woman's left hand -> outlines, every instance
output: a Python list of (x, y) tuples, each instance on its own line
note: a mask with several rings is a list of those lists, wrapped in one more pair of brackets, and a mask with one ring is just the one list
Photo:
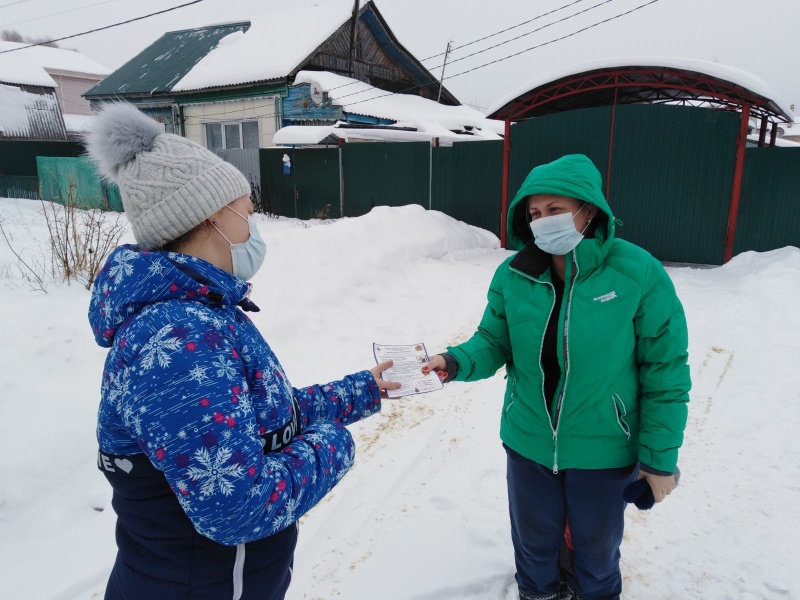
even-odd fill
[(389, 360), (379, 364), (371, 369), (370, 370), (374, 377), (377, 385), (381, 391), (382, 396), (385, 396), (385, 391), (399, 389), (402, 385), (398, 382), (387, 381), (381, 378), (382, 373), (393, 365), (393, 361)]
[(664, 500), (676, 487), (676, 480), (674, 475), (663, 476), (640, 471), (637, 479), (646, 478), (649, 485), (652, 491), (655, 502), (658, 503)]

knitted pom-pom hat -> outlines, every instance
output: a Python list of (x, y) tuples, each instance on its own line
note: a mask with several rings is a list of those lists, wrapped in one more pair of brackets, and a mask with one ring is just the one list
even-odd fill
[(130, 104), (116, 101), (102, 109), (86, 139), (88, 154), (103, 177), (119, 186), (123, 205), (138, 244), (143, 251), (156, 249), (188, 232), (236, 199), (250, 194), (250, 186), (244, 175), (232, 165), (196, 143), (180, 136), (164, 133), (162, 125), (151, 119)]

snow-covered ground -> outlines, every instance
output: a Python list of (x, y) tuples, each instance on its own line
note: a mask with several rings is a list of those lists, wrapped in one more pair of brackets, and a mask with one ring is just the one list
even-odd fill
[[(765, 253), (745, 253), (718, 269), (669, 268), (689, 320), (691, 369), (694, 382), (685, 446), (681, 453), (682, 484), (668, 500), (648, 513), (629, 509), (623, 551), (624, 599), (800, 599), (800, 339), (800, 250), (792, 247)], [(490, 380), (472, 384), (450, 383), (444, 391), (384, 402), (384, 412), (352, 427), (358, 446), (356, 465), (331, 495), (303, 519), (289, 600), (509, 600), (514, 598), (513, 559), (506, 506), (504, 455), (497, 436), (504, 379), (502, 372)], [(90, 293), (78, 285), (49, 285), (46, 293), (31, 291), (18, 276), (13, 255), (0, 238), (0, 415), (0, 599), (83, 600), (101, 598), (115, 550), (110, 490), (96, 467), (95, 417), (104, 351), (94, 344), (86, 318)], [(493, 235), (417, 206), (378, 208), (362, 217), (326, 223), (259, 217), (259, 227), (268, 245), (267, 261), (256, 277), (253, 297), (263, 310), (251, 315), (274, 349), (295, 386), (324, 381), (372, 365), (372, 344), (425, 342), (432, 353), (470, 337), (482, 313), (486, 290), (495, 267), (507, 256)], [(0, 221), (16, 247), (43, 254), (46, 235), (39, 202), (0, 199)]]

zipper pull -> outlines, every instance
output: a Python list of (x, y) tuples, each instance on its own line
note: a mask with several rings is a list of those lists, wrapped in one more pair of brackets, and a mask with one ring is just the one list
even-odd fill
[(553, 474), (556, 475), (558, 474), (558, 470), (557, 455), (558, 454), (557, 447), (557, 431), (555, 430), (553, 431), (554, 453), (554, 457)]

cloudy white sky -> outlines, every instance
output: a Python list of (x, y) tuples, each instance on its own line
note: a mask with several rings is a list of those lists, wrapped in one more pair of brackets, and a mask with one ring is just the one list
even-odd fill
[[(786, 104), (800, 104), (800, 46), (795, 42), (800, 23), (800, 2), (794, 0), (658, 0), (642, 9), (589, 30), (464, 75), (448, 78), (444, 84), (464, 103), (485, 108), (526, 82), (551, 70), (594, 59), (621, 56), (663, 56), (696, 58), (726, 64), (749, 72), (763, 79)], [(378, 7), (401, 42), (420, 59), (442, 52), (450, 39), (458, 46), (574, 2), (573, 6), (485, 41), (453, 52), (453, 60), (595, 5), (590, 11), (479, 55), (447, 65), (446, 77), (544, 43), (653, 1), (647, 0), (375, 0)], [(294, 0), (290, 3), (276, 0), (205, 0), (197, 4), (145, 20), (62, 42), (63, 46), (78, 49), (101, 64), (115, 69), (167, 31), (244, 19), (256, 15), (275, 13), (275, 19), (289, 6), (299, 8), (326, 3), (326, 0)], [(11, 28), (27, 35), (62, 37), (181, 4), (188, 0), (0, 0), (0, 29)], [(424, 62), (437, 77), (441, 69), (440, 56)]]

